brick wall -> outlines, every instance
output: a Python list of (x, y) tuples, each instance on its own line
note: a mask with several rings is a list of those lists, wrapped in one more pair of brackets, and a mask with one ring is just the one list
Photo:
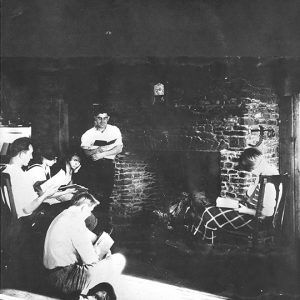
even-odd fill
[(221, 196), (242, 198), (251, 178), (250, 174), (247, 172), (234, 170), (238, 162), (238, 158), (241, 152), (244, 148), (256, 144), (259, 140), (259, 131), (253, 132), (251, 134), (251, 130), (258, 130), (260, 125), (264, 128), (274, 130), (273, 136), (268, 136), (269, 132), (264, 132), (264, 138), (261, 144), (257, 148), (261, 150), (268, 161), (273, 164), (279, 167), (278, 146), (279, 148), (279, 122), (278, 105), (274, 103), (264, 103), (256, 99), (245, 99), (245, 107), (246, 109), (241, 117), (236, 118), (236, 125), (232, 124), (231, 128), (228, 132), (229, 143), (229, 147), (221, 151), (221, 171), (222, 177)]
[(159, 181), (158, 176), (150, 162), (149, 154), (140, 152), (139, 154), (127, 152), (121, 155), (120, 154), (116, 162), (115, 188), (112, 197), (114, 200), (114, 205), (116, 213), (123, 216), (129, 216), (144, 210), (152, 210), (163, 205), (164, 199), (161, 185)]
[[(3, 78), (4, 94), (9, 99), (4, 108), (8, 118), (12, 118), (13, 113), (32, 123), (34, 139), (38, 141), (43, 139), (56, 141), (57, 121), (56, 110), (51, 109), (52, 99), (63, 99), (69, 107), (70, 144), (79, 146), (81, 134), (92, 125), (91, 114), (92, 104), (103, 100), (111, 105), (111, 122), (121, 128), (125, 145), (123, 153), (116, 161), (116, 182), (113, 198), (120, 214), (129, 215), (158, 206), (164, 206), (172, 197), (176, 197), (176, 192), (188, 188), (180, 184), (181, 177), (174, 177), (174, 184), (160, 171), (165, 163), (167, 172), (175, 175), (180, 172), (179, 159), (191, 153), (218, 153), (220, 158), (220, 194), (237, 198), (246, 189), (249, 179), (249, 174), (235, 170), (240, 152), (250, 144), (255, 144), (259, 138), (259, 131), (250, 134), (250, 129), (257, 130), (260, 125), (267, 129), (273, 129), (276, 136), (269, 137), (264, 133), (265, 138), (259, 147), (270, 162), (278, 165), (278, 117), (277, 98), (274, 92), (266, 87), (269, 77), (258, 72), (258, 59), (248, 58), (224, 59), (215, 61), (183, 58), (173, 59), (147, 59), (142, 63), (120, 61), (105, 63), (100, 59), (50, 60), (28, 60), (20, 59), (9, 61)], [(153, 85), (159, 82), (165, 83), (165, 94), (163, 102), (153, 100)], [(174, 153), (182, 153), (172, 161), (152, 160), (157, 153)], [(200, 163), (199, 172), (203, 171)]]
[[(164, 179), (151, 160), (152, 155), (158, 151), (175, 152), (194, 152), (201, 153), (212, 151), (220, 152), (221, 196), (241, 198), (252, 179), (250, 173), (236, 170), (240, 153), (246, 148), (257, 143), (260, 135), (259, 126), (263, 126), (264, 129), (273, 130), (272, 137), (268, 131), (264, 132), (262, 143), (258, 147), (269, 161), (278, 166), (278, 105), (272, 101), (266, 102), (246, 97), (238, 99), (230, 99), (217, 104), (212, 104), (204, 101), (196, 105), (177, 105), (172, 108), (172, 112), (181, 118), (185, 122), (177, 122), (181, 125), (166, 128), (152, 129), (137, 128), (124, 132), (125, 151), (127, 145), (131, 145), (132, 151), (127, 152), (118, 158), (116, 165), (117, 170), (116, 177), (116, 184), (113, 196), (118, 213), (126, 216), (145, 210), (152, 210), (156, 208), (166, 208), (167, 204), (175, 194), (164, 185)], [(174, 182), (174, 189), (178, 188)]]

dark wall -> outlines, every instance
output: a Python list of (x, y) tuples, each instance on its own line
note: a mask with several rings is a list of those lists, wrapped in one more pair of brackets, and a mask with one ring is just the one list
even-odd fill
[(300, 43), (298, 31), (300, 27), (299, 14), (300, 6), (298, 0), (257, 0), (247, 1), (225, 0), (156, 0), (152, 1), (144, 0), (106, 0), (102, 1), (92, 0), (85, 1), (79, 0), (11, 0), (2, 2), (2, 56), (48, 57), (64, 57), (121, 56), (129, 57), (134, 56), (246, 56), (299, 56)]
[(183, 191), (190, 192), (205, 192), (206, 197), (212, 202), (220, 195), (221, 188), (220, 169), (220, 152), (203, 152), (173, 151), (157, 151), (153, 153), (152, 164), (156, 166), (157, 173), (160, 174), (160, 182), (168, 192), (173, 195)]
[[(38, 118), (44, 125), (51, 124), (55, 117), (55, 110), (51, 109), (51, 103), (62, 98), (69, 108), (69, 130), (71, 143), (78, 143), (83, 132), (92, 125), (92, 103), (108, 103), (111, 115), (111, 122), (119, 126), (125, 134), (134, 136), (133, 141), (138, 141), (138, 134), (144, 135), (145, 131), (181, 128), (193, 121), (191, 114), (177, 113), (175, 107), (180, 106), (193, 106), (197, 109), (206, 103), (221, 105), (228, 102), (231, 98), (250, 97), (264, 101), (277, 100), (269, 89), (277, 91), (274, 87), (282, 90), (284, 85), (274, 84), (280, 82), (277, 78), (273, 78), (271, 70), (267, 65), (269, 60), (260, 58), (189, 58), (185, 57), (167, 58), (145, 57), (141, 58), (81, 58), (65, 59), (43, 58), (2, 58), (2, 107), (4, 119), (14, 121), (19, 119), (23, 122), (37, 123)], [(153, 105), (153, 85), (159, 82), (165, 83), (165, 103)], [(292, 58), (289, 64), (299, 65), (299, 61)], [(279, 73), (280, 76), (285, 76), (286, 72)]]
[[(92, 124), (91, 116), (93, 103), (109, 103), (114, 124), (122, 119), (122, 127), (129, 128), (143, 125), (145, 129), (177, 125), (179, 121), (176, 115), (169, 111), (171, 106), (185, 104), (193, 104), (205, 97), (209, 100), (214, 99), (219, 101), (223, 99), (223, 94), (235, 97), (240, 94), (243, 82), (249, 81), (253, 84), (266, 84), (268, 76), (257, 67), (260, 59), (223, 59), (189, 58), (163, 59), (148, 57), (134, 59), (92, 58), (58, 59), (36, 58), (6, 58), (2, 60), (2, 108), (5, 118), (13, 121), (20, 118), (25, 122), (33, 120), (40, 112), (37, 108), (56, 99), (63, 99), (69, 106), (70, 137), (80, 136), (83, 130)], [(165, 83), (167, 109), (153, 106), (153, 85), (159, 82)], [(229, 80), (235, 80), (236, 84), (228, 86)], [(49, 118), (49, 111), (44, 111), (45, 117)]]

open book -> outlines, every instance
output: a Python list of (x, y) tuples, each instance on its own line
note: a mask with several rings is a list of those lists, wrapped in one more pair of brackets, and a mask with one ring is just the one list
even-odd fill
[(218, 207), (225, 208), (238, 209), (239, 205), (239, 201), (231, 198), (227, 198), (219, 197), (216, 200), (216, 206)]
[(94, 144), (92, 145), (97, 146), (105, 146), (110, 145), (114, 143), (115, 143), (116, 139), (109, 141), (99, 140), (95, 140)]
[(89, 189), (85, 187), (77, 184), (71, 184), (69, 185), (64, 185), (60, 186), (58, 190), (60, 191), (64, 191), (68, 189), (72, 189), (74, 188), (79, 191), (85, 191)]
[(66, 176), (64, 171), (60, 170), (59, 172), (49, 179), (41, 184), (40, 187), (42, 191), (45, 191), (50, 188), (58, 188), (63, 184), (66, 182)]
[(94, 244), (94, 247), (100, 259), (101, 259), (109, 252), (111, 248), (114, 243), (114, 241), (107, 232), (103, 232), (98, 238)]

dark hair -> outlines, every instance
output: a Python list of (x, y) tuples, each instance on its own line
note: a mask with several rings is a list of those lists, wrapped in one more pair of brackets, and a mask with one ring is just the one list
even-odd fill
[(255, 164), (258, 158), (262, 156), (262, 152), (256, 148), (248, 148), (244, 150), (239, 159), (239, 169), (244, 170), (250, 172), (254, 169)]
[(79, 151), (70, 151), (66, 154), (65, 159), (65, 161), (68, 162), (72, 161), (71, 160), (74, 156), (78, 156), (80, 159), (81, 161), (81, 153), (80, 155)]
[(24, 151), (28, 151), (29, 150), (29, 146), (32, 145), (30, 138), (26, 137), (22, 137), (17, 139), (10, 145), (10, 149), (9, 153), (11, 157), (13, 157), (17, 156), (20, 152)]
[(94, 105), (93, 109), (93, 113), (94, 117), (95, 117), (101, 113), (105, 113), (109, 114), (109, 110), (106, 106), (100, 105)]
[[(103, 299), (103, 297), (102, 293), (104, 293), (106, 297), (104, 298), (110, 300), (116, 300), (117, 298), (114, 289), (111, 284), (107, 283), (106, 281), (95, 286), (91, 289), (89, 291), (87, 295), (88, 296), (93, 296), (97, 299)], [(100, 293), (100, 295), (97, 294)]]
[(80, 152), (74, 149), (70, 149), (64, 156), (65, 157), (60, 157), (58, 161), (51, 169), (51, 174), (55, 175), (57, 173), (61, 170), (65, 171), (66, 173), (67, 167), (66, 165), (69, 163), (73, 156), (78, 156), (82, 161), (82, 156)]
[(74, 206), (80, 206), (83, 204), (87, 204), (90, 206), (96, 206), (101, 203), (93, 196), (93, 195), (88, 192), (85, 191), (75, 195), (72, 200)]
[(58, 153), (53, 147), (49, 146), (39, 146), (41, 147), (37, 147), (37, 148), (35, 151), (36, 155), (34, 157), (34, 161), (37, 163), (42, 163), (43, 158), (45, 158), (49, 160), (52, 160), (58, 157)]

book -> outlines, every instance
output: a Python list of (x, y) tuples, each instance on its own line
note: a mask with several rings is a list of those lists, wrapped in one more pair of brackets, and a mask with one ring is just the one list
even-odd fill
[(77, 184), (71, 184), (69, 185), (63, 185), (58, 188), (59, 191), (64, 191), (68, 189), (72, 189), (74, 188), (79, 191), (85, 191), (89, 189), (85, 187)]
[(110, 141), (100, 140), (95, 140), (94, 145), (95, 146), (105, 146), (110, 145), (114, 143), (115, 143), (116, 139)]
[(65, 171), (61, 169), (61, 170), (49, 179), (44, 182), (44, 183), (40, 185), (40, 188), (43, 190), (41, 191), (45, 191), (50, 188), (57, 189), (61, 186), (69, 183), (71, 178), (68, 178)]
[(101, 259), (109, 252), (111, 248), (114, 243), (114, 241), (107, 232), (103, 232), (98, 238), (94, 244), (95, 249), (100, 259)]
[(227, 198), (219, 197), (216, 200), (216, 206), (218, 207), (225, 208), (238, 209), (239, 205), (239, 201), (231, 198)]

